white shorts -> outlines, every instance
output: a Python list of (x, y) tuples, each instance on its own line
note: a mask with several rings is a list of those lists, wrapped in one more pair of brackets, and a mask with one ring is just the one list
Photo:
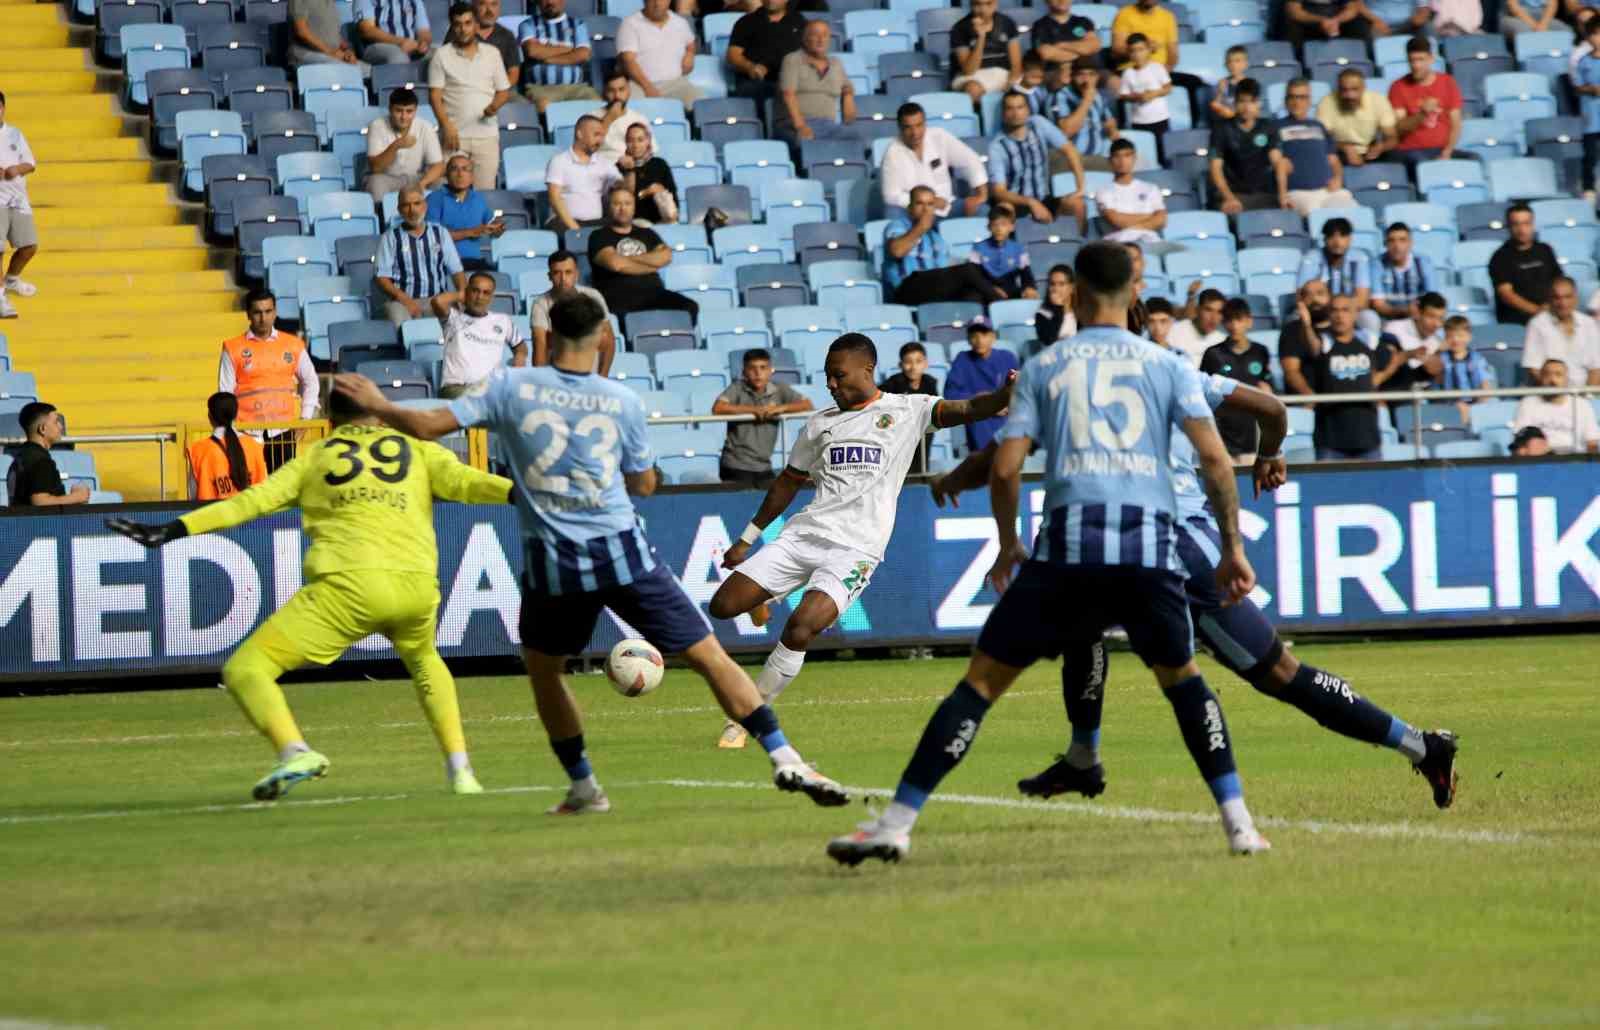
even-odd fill
[(0, 243), (8, 242), (14, 248), (20, 249), (38, 244), (38, 234), (33, 215), (29, 212), (23, 212), (15, 208), (0, 208)]
[(1011, 80), (1009, 68), (990, 67), (980, 69), (972, 75), (959, 75), (952, 80), (951, 89), (960, 91), (969, 82), (978, 82), (987, 93), (1002, 92), (1010, 86)]
[(811, 537), (781, 532), (777, 539), (764, 545), (734, 570), (748, 577), (777, 599), (783, 599), (797, 589), (820, 591), (834, 601), (840, 616), (867, 587), (877, 562), (861, 552), (845, 548)]

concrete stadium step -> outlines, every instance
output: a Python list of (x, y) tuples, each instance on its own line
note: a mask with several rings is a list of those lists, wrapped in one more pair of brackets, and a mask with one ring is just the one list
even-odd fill
[(90, 191), (79, 185), (31, 185), (28, 190), (33, 207), (70, 207), (93, 206), (117, 208), (139, 205), (162, 206), (170, 205), (175, 199), (173, 187), (167, 183), (156, 182), (103, 185)]
[(56, 3), (35, 3), (7, 11), (4, 16), (7, 30), (7, 44), (15, 46), (9, 37), (12, 30), (22, 28), (51, 27), (57, 26), (64, 27), (68, 26), (64, 13)]
[(102, 424), (117, 424), (107, 412), (116, 412), (121, 424), (139, 423), (157, 425), (205, 419), (205, 399), (216, 389), (215, 369), (210, 375), (181, 380), (166, 378), (155, 378), (136, 384), (137, 404), (120, 403), (133, 391), (108, 383), (40, 383), (40, 392), (66, 413), (69, 429), (81, 433), (89, 412), (99, 412), (93, 419)]
[(96, 251), (64, 251), (44, 246), (28, 268), (30, 278), (35, 275), (85, 273), (170, 272), (200, 271), (216, 267), (211, 250), (197, 245), (162, 250)]
[(111, 274), (75, 273), (35, 273), (31, 266), (26, 278), (39, 288), (40, 296), (78, 296), (108, 294), (122, 296), (130, 293), (179, 294), (191, 291), (213, 291), (232, 290), (233, 284), (230, 275), (224, 270), (216, 270), (167, 273), (137, 271)]
[(96, 71), (84, 70), (63, 71), (49, 70), (31, 70), (24, 81), (30, 93), (35, 94), (70, 95), (92, 94), (96, 89), (98, 78)]
[(198, 291), (191, 290), (175, 293), (140, 293), (80, 295), (41, 293), (33, 297), (17, 297), (12, 300), (21, 320), (43, 317), (84, 316), (96, 315), (113, 316), (119, 314), (136, 315), (142, 319), (161, 314), (181, 315), (239, 311), (238, 294), (232, 290)]
[[(95, 71), (83, 49), (71, 47), (0, 49), (7, 71), (11, 73), (30, 72), (87, 72), (94, 75)], [(3, 18), (9, 23), (9, 12)], [(0, 0), (1, 5), (8, 1)]]
[(115, 385), (119, 383), (156, 379), (193, 380), (214, 377), (217, 370), (221, 340), (216, 340), (206, 347), (195, 341), (184, 341), (184, 352), (167, 354), (127, 353), (107, 354), (88, 361), (62, 364), (51, 376), (51, 386), (66, 383)]
[(149, 157), (144, 141), (136, 136), (105, 136), (100, 138), (80, 137), (34, 139), (33, 132), (30, 128), (26, 133), (32, 150), (42, 169), (56, 162), (123, 161)]
[[(160, 207), (148, 206), (114, 209), (53, 207), (35, 209), (35, 221), (40, 229), (76, 229), (142, 226), (168, 226), (188, 223), (189, 219), (184, 209), (169, 205)], [(197, 212), (195, 220), (201, 217)]]
[[(13, 120), (13, 111), (16, 123), (23, 128), (25, 134), (30, 134), (30, 123), (42, 121), (46, 118), (67, 120), (122, 114), (117, 98), (109, 93), (55, 94), (24, 89), (7, 93), (8, 122)], [(4, 55), (10, 51), (0, 51), (0, 67), (4, 62)], [(21, 84), (26, 87), (28, 80), (23, 79)]]
[(19, 10), (28, 11), (26, 7), (8, 8), (6, 15), (5, 42), (8, 49), (41, 48), (59, 48), (69, 45), (71, 34), (68, 26), (64, 23), (31, 25), (27, 24), (11, 25), (10, 20), (13, 11)]
[(88, 185), (113, 185), (147, 183), (155, 181), (155, 173), (151, 162), (141, 159), (118, 161), (93, 161), (83, 160), (62, 162), (42, 163), (30, 179), (29, 190)]
[(53, 233), (49, 246), (58, 251), (83, 251), (152, 250), (198, 246), (203, 243), (197, 227), (189, 225), (170, 226), (134, 226), (117, 229), (60, 229)]
[[(111, 320), (95, 317), (66, 317), (50, 319), (31, 326), (25, 319), (7, 320), (4, 325), (14, 363), (38, 374), (46, 362), (61, 364), (75, 360), (90, 360), (105, 340), (136, 340), (142, 353), (159, 352), (175, 342), (187, 346), (190, 341), (207, 341), (205, 346), (241, 334), (246, 327), (236, 306), (231, 313), (175, 314), (156, 323), (146, 320), (124, 319)], [(72, 348), (63, 356), (63, 348)]]
[[(51, 111), (48, 97), (32, 98), (45, 101), (42, 105), (25, 109), (18, 97), (8, 94), (7, 121), (21, 127), (31, 146), (37, 151), (39, 141), (46, 140), (72, 141), (105, 139), (127, 135), (131, 130), (128, 123), (119, 112), (95, 113), (65, 117)], [(0, 51), (1, 63), (10, 51)]]

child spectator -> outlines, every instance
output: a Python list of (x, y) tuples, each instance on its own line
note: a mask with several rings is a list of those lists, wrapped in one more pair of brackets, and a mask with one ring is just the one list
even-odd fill
[(1022, 78), (1018, 85), (1013, 87), (1014, 91), (1024, 94), (1028, 98), (1031, 115), (1047, 115), (1051, 91), (1046, 84), (1046, 63), (1037, 50), (1029, 50), (1023, 55)]
[(1141, 33), (1134, 33), (1127, 41), (1131, 65), (1122, 71), (1119, 95), (1129, 104), (1129, 121), (1134, 128), (1153, 133), (1159, 140), (1168, 128), (1170, 113), (1166, 98), (1173, 88), (1170, 74), (1164, 65), (1151, 59), (1152, 50), (1149, 40)]
[(1214, 98), (1209, 102), (1209, 107), (1214, 117), (1224, 120), (1232, 120), (1235, 116), (1234, 92), (1238, 84), (1248, 76), (1249, 58), (1247, 49), (1241, 45), (1229, 46), (1225, 56), (1226, 75), (1216, 83)]
[(1171, 332), (1175, 322), (1175, 313), (1170, 301), (1163, 297), (1153, 297), (1144, 304), (1144, 326), (1150, 340), (1158, 346), (1168, 349), (1175, 349), (1169, 341)]
[(770, 481), (774, 474), (770, 464), (778, 435), (778, 422), (784, 413), (811, 411), (811, 402), (789, 385), (773, 382), (771, 353), (764, 349), (757, 348), (744, 352), (742, 378), (726, 389), (713, 404), (712, 415), (754, 415), (755, 422), (727, 422), (725, 443), (720, 458), (720, 478), (725, 482), (759, 485)]
[[(899, 371), (886, 379), (881, 386), (882, 392), (894, 394), (918, 394), (932, 396), (939, 396), (937, 379), (926, 373), (928, 362), (926, 350), (923, 344), (916, 342), (908, 342), (901, 347), (899, 353)], [(933, 433), (925, 435), (924, 444), (914, 457), (909, 470), (909, 474), (920, 474), (926, 470), (924, 458), (933, 441)]]
[[(1444, 326), (1445, 350), (1441, 357), (1442, 370), (1438, 385), (1441, 390), (1473, 390), (1494, 388), (1497, 384), (1493, 371), (1484, 357), (1470, 351), (1472, 335), (1470, 321), (1464, 316), (1456, 315), (1447, 319)], [(1470, 420), (1469, 411), (1474, 399), (1461, 399), (1457, 403), (1464, 423)]]
[[(997, 335), (995, 329), (983, 318), (975, 318), (967, 327), (969, 350), (958, 355), (953, 359), (945, 387), (945, 399), (961, 400), (1002, 388), (1010, 373), (1019, 369), (1018, 358), (1012, 351), (996, 347)], [(998, 416), (967, 424), (968, 449), (980, 450), (987, 446), (1004, 423), (1004, 417)]]
[[(1228, 338), (1206, 350), (1201, 361), (1201, 371), (1233, 379), (1241, 383), (1271, 392), (1270, 354), (1266, 347), (1248, 338), (1254, 322), (1248, 302), (1241, 298), (1231, 298), (1223, 305), (1222, 324)], [(1254, 416), (1223, 407), (1216, 412), (1217, 427), (1230, 455), (1241, 461), (1253, 461), (1257, 446), (1257, 427)]]
[(988, 218), (990, 237), (975, 244), (969, 254), (969, 261), (980, 266), (1008, 299), (1037, 299), (1036, 282), (1032, 273), (1026, 248), (1013, 237), (1016, 218), (1015, 210), (1009, 204), (997, 203), (990, 207)]
[(1577, 62), (1573, 83), (1580, 100), (1580, 109), (1584, 124), (1582, 178), (1582, 186), (1586, 199), (1592, 204), (1595, 198), (1595, 162), (1600, 159), (1600, 18), (1591, 18), (1585, 26), (1585, 37), (1591, 51)]

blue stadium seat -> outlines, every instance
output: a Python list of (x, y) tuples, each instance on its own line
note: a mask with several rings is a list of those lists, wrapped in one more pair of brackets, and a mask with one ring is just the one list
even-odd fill
[(1418, 189), (1427, 201), (1455, 208), (1463, 204), (1484, 202), (1490, 199), (1489, 185), (1481, 164), (1474, 160), (1421, 161), (1416, 168)]
[(213, 91), (221, 96), (224, 88), (226, 74), (231, 71), (265, 65), (269, 51), (268, 32), (264, 26), (253, 24), (234, 24), (230, 25), (205, 25), (197, 30), (197, 46), (201, 67), (211, 81)]
[(692, 117), (702, 141), (721, 147), (730, 142), (760, 140), (765, 132), (753, 100), (745, 98), (711, 98), (697, 101), (692, 108)]
[(629, 102), (629, 107), (644, 116), (649, 122), (652, 134), (657, 143), (687, 142), (690, 138), (690, 128), (688, 116), (681, 101), (666, 97), (655, 98), (635, 96)]
[(1240, 282), (1231, 257), (1221, 251), (1205, 248), (1193, 250), (1177, 251), (1166, 256), (1164, 260), (1165, 270), (1170, 279), (1172, 289), (1180, 295), (1186, 293), (1191, 282), (1198, 281), (1206, 288), (1218, 289), (1229, 297), (1240, 292)]
[[(697, 226), (703, 224), (706, 211), (714, 206), (728, 215), (729, 224), (746, 224), (755, 221), (750, 189), (742, 185), (733, 184), (717, 186), (694, 186), (684, 190), (684, 206), (689, 224)], [(726, 161), (727, 147), (723, 153)]]
[(717, 230), (711, 235), (717, 263), (736, 268), (743, 266), (786, 262), (793, 259), (792, 247), (786, 244), (777, 230), (770, 225), (730, 225)]
[(609, 377), (614, 380), (623, 383), (641, 394), (656, 390), (656, 381), (651, 369), (651, 360), (649, 356), (619, 350), (614, 358)]
[(806, 222), (825, 222), (831, 219), (831, 209), (822, 183), (809, 179), (789, 178), (764, 182), (760, 192), (763, 219), (769, 228), (775, 229), (781, 237), (791, 241), (791, 256), (792, 250), (793, 226)]
[(260, 282), (266, 277), (262, 249), (264, 239), (275, 236), (299, 236), (301, 231), (298, 206), (292, 198), (259, 193), (236, 196), (233, 200), (233, 218), (236, 248), (240, 251), (240, 277), (253, 282)]
[(526, 205), (521, 195), (513, 191), (486, 189), (478, 191), (488, 207), (492, 218), (505, 224), (508, 231), (519, 231), (531, 229), (531, 219)]
[(87, 485), (92, 490), (98, 490), (101, 484), (96, 468), (93, 454), (87, 451), (60, 449), (52, 449), (51, 456), (59, 472), (69, 489), (78, 485)]
[(1039, 306), (1037, 301), (1017, 299), (992, 302), (989, 306), (989, 320), (996, 330), (1001, 333), (1007, 328), (1022, 327), (1032, 331), (1034, 316)]
[(723, 164), (731, 184), (745, 187), (758, 196), (761, 186), (767, 182), (792, 178), (795, 174), (788, 146), (776, 140), (731, 141), (723, 147)]
[(673, 261), (688, 264), (709, 264), (713, 262), (713, 250), (707, 239), (703, 227), (696, 225), (656, 225), (655, 231), (665, 244), (673, 250)]
[(684, 395), (661, 390), (653, 390), (639, 394), (648, 418), (683, 416), (693, 414)]
[(512, 100), (497, 112), (500, 145), (503, 150), (513, 146), (542, 144), (546, 142), (537, 107), (530, 103)]
[(665, 351), (695, 349), (697, 342), (693, 321), (687, 312), (675, 310), (643, 310), (629, 313), (624, 320), (630, 350), (653, 356)]
[(1267, 247), (1274, 248), (1295, 247), (1303, 250), (1313, 244), (1304, 220), (1296, 211), (1267, 209), (1241, 212), (1237, 217), (1237, 237), (1245, 248)]
[(1488, 162), (1487, 169), (1491, 199), (1502, 203), (1517, 199), (1525, 200), (1561, 197), (1565, 195), (1558, 184), (1556, 166), (1549, 158), (1536, 157), (1504, 159)]
[(769, 310), (773, 308), (806, 304), (810, 299), (802, 269), (795, 263), (763, 263), (739, 266), (735, 270), (741, 301), (744, 306)]
[(217, 154), (243, 155), (247, 150), (247, 141), (241, 118), (233, 112), (206, 110), (184, 110), (175, 114), (175, 128), (178, 144), (178, 151), (184, 167), (184, 188), (191, 194), (198, 195), (203, 191), (202, 162), (205, 157)]
[(540, 228), (516, 231), (508, 231), (492, 241), (490, 262), (496, 269), (515, 279), (523, 273), (533, 271), (547, 271), (549, 256), (560, 248), (560, 241), (554, 232)]
[(169, 154), (176, 152), (178, 143), (175, 118), (179, 110), (212, 110), (217, 108), (219, 97), (204, 71), (185, 68), (154, 69), (146, 75), (146, 88), (149, 95), (152, 136), (152, 143), (159, 152)]
[(303, 109), (312, 113), (316, 118), (319, 133), (326, 134), (326, 120), (328, 112), (335, 109), (364, 109), (368, 103), (367, 92), (360, 73), (356, 66), (347, 64), (314, 64), (301, 66), (297, 72), (297, 84)]
[(883, 303), (883, 288), (875, 268), (863, 261), (824, 261), (811, 264), (806, 270), (807, 278), (817, 305), (824, 307), (834, 307), (842, 311), (853, 305)]
[(349, 348), (375, 349), (392, 351), (396, 357), (407, 355), (407, 351), (401, 341), (398, 329), (389, 320), (367, 318), (334, 322), (328, 325), (328, 344), (329, 360), (338, 363), (342, 352)]
[(966, 93), (941, 91), (916, 94), (908, 98), (909, 102), (917, 103), (923, 107), (929, 125), (939, 127), (959, 137), (976, 136), (983, 132), (978, 114), (974, 111), (971, 99)]
[(1470, 118), (1463, 121), (1460, 140), (1456, 149), (1476, 156), (1479, 160), (1486, 161), (1521, 156), (1522, 146), (1518, 127), (1499, 118)]
[(795, 225), (792, 245), (795, 257), (804, 267), (819, 260), (859, 260), (865, 258), (866, 252), (859, 233), (853, 224), (842, 222), (810, 222)]
[(158, 0), (99, 0), (94, 12), (97, 24), (95, 38), (97, 50), (107, 63), (119, 65), (124, 57), (121, 33), (122, 28), (134, 25), (155, 25), (161, 23), (164, 11)]
[(909, 51), (900, 53), (886, 52), (878, 55), (877, 72), (886, 94), (891, 97), (906, 98), (935, 89), (942, 88), (945, 82), (940, 57), (932, 52)]
[(343, 237), (356, 236), (376, 236), (380, 230), (379, 220), (371, 197), (367, 193), (346, 191), (311, 195), (307, 200), (307, 217), (314, 235), (331, 243)]
[(726, 361), (721, 355), (702, 350), (668, 351), (655, 356), (655, 367), (661, 389), (674, 392), (687, 393), (695, 387), (713, 383), (724, 389), (730, 382)]
[(509, 148), (502, 152), (502, 176), (505, 188), (520, 193), (543, 192), (545, 185), (545, 175), (548, 162), (559, 151), (555, 145), (526, 145)]
[[(830, 343), (844, 328), (842, 308), (812, 305), (775, 308), (770, 313), (772, 329), (781, 346), (798, 352), (804, 351), (809, 341), (823, 339)], [(850, 266), (861, 267), (861, 262), (847, 262)], [(817, 288), (817, 280), (813, 278), (810, 285)], [(874, 300), (867, 303), (878, 303)]]
[(330, 325), (338, 322), (366, 320), (369, 314), (366, 297), (355, 295), (351, 280), (344, 276), (304, 276), (297, 281), (296, 288), (303, 333), (313, 357), (325, 360), (332, 360), (328, 330)]
[(401, 87), (418, 93), (424, 107), (428, 104), (427, 68), (423, 62), (413, 62), (404, 64), (379, 64), (372, 67), (371, 84), (375, 105), (387, 111), (390, 94)]
[(773, 344), (773, 336), (767, 322), (766, 313), (758, 308), (741, 307), (727, 310), (714, 309), (700, 312), (698, 330), (702, 342), (707, 350), (720, 353), (727, 353), (755, 348), (770, 348)]
[(1493, 321), (1493, 308), (1490, 301), (1492, 295), (1487, 272), (1487, 257), (1482, 268), (1460, 269), (1462, 284), (1454, 286), (1440, 286), (1437, 291), (1445, 298), (1450, 314), (1460, 314), (1475, 324), (1484, 324)]
[(254, 114), (250, 122), (249, 132), (254, 150), (275, 168), (279, 157), (288, 154), (314, 153), (322, 149), (314, 116), (307, 112), (295, 110), (263, 110)]
[(1223, 249), (1231, 255), (1237, 249), (1226, 215), (1219, 212), (1203, 211), (1169, 212), (1167, 224), (1162, 234), (1164, 239), (1170, 242), (1180, 243), (1190, 248)]
[(881, 349), (887, 348), (896, 352), (901, 344), (919, 339), (920, 335), (911, 307), (895, 304), (853, 306), (845, 311), (846, 330), (867, 333)]
[(898, 53), (914, 50), (917, 40), (917, 29), (914, 15), (888, 10), (845, 11), (844, 17), (845, 37), (854, 52), (865, 54)]
[(734, 26), (743, 15), (743, 11), (719, 12), (705, 15), (703, 20), (702, 33), (711, 54), (719, 58), (725, 58)]
[(262, 240), (262, 256), (266, 273), (266, 284), (277, 296), (280, 316), (292, 321), (299, 319), (298, 283), (302, 278), (328, 277), (336, 275), (336, 264), (331, 246), (325, 241), (307, 236), (272, 236)]
[(346, 191), (347, 187), (339, 161), (332, 153), (318, 152), (284, 154), (278, 157), (276, 168), (280, 187), (284, 195), (297, 199), (303, 220), (308, 214), (308, 198), (314, 194)]
[(656, 152), (668, 165), (673, 174), (674, 181), (680, 190), (696, 185), (717, 185), (721, 183), (723, 174), (715, 146), (702, 140), (670, 143), (658, 145)]
[(973, 245), (989, 237), (987, 217), (954, 217), (945, 219), (939, 226), (939, 231), (949, 246), (952, 258), (957, 261), (966, 261)]
[(294, 107), (294, 92), (283, 69), (274, 67), (254, 67), (231, 70), (224, 76), (224, 86), (229, 108), (243, 117), (248, 132), (253, 129), (254, 119), (261, 113), (291, 111)]
[(358, 183), (357, 170), (358, 159), (364, 163), (365, 159), (369, 126), (377, 118), (387, 116), (384, 108), (368, 107), (360, 110), (348, 110), (340, 109), (328, 112), (328, 134), (332, 153), (339, 159), (341, 168), (349, 183)]
[(13, 400), (34, 401), (39, 399), (39, 393), (33, 372), (6, 372), (0, 374), (0, 400)]
[[(1483, 81), (1483, 98), (1497, 117), (1502, 116), (1501, 106), (1503, 102), (1510, 101), (1534, 105), (1526, 109), (1533, 117), (1548, 117), (1560, 114), (1549, 80), (1545, 76), (1524, 72), (1502, 72), (1487, 76)], [(1527, 117), (1506, 116), (1514, 122), (1525, 121)], [(1536, 109), (1540, 114), (1531, 114)]]
[(715, 265), (692, 265), (673, 262), (661, 271), (663, 282), (668, 289), (681, 293), (696, 301), (703, 308), (731, 308), (739, 306), (739, 300), (737, 280), (733, 269)]

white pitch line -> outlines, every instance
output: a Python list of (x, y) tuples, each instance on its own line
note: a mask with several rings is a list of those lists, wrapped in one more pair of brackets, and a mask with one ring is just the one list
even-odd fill
[[(1402, 823), (1368, 824), (1258, 817), (1257, 825), (1270, 829), (1282, 828), (1310, 833), (1492, 845), (1547, 846), (1555, 842), (1525, 833), (1444, 828)], [(1153, 823), (1216, 825), (1215, 813), (1170, 810), (1066, 801), (1050, 801), (963, 794), (936, 794), (935, 803), (1078, 815), (1112, 820)], [(0, 816), (0, 826), (161, 816), (201, 815), (255, 811), (278, 807), (276, 802), (245, 802), (168, 808), (114, 809), (96, 812), (43, 813), (32, 815)], [(614, 784), (612, 788), (663, 787), (711, 790), (771, 790), (771, 782), (685, 779), (663, 779)], [(410, 800), (418, 795), (400, 793), (304, 799), (285, 803), (284, 808), (341, 806), (374, 802)], [(564, 788), (539, 784), (487, 789), (486, 794), (556, 793)], [(853, 794), (882, 799), (893, 798), (893, 790), (848, 786)]]

